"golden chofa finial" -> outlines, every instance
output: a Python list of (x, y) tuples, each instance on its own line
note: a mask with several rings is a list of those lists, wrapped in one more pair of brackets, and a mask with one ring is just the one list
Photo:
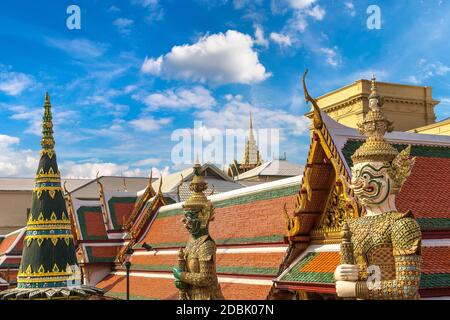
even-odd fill
[(304, 72), (302, 79), (303, 88), (305, 97), (305, 101), (308, 103), (309, 102), (312, 104), (313, 108), (313, 124), (315, 129), (321, 129), (323, 125), (323, 120), (320, 112), (320, 108), (318, 105), (316, 100), (310, 96), (306, 84), (306, 77), (308, 73), (308, 69), (307, 68)]

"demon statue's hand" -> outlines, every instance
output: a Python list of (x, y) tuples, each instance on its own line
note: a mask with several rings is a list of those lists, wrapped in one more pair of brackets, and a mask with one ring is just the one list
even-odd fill
[(174, 267), (173, 270), (173, 274), (175, 278), (175, 286), (179, 289), (187, 289), (188, 285), (180, 280), (181, 275), (182, 271), (178, 267)]

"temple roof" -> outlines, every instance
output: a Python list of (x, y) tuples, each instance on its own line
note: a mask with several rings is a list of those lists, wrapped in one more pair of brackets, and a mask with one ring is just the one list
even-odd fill
[[(102, 183), (105, 192), (123, 192), (126, 187), (127, 192), (133, 192), (135, 193), (145, 188), (148, 183), (148, 177), (132, 177), (110, 176), (99, 176), (98, 181)], [(70, 188), (70, 180), (67, 180), (67, 188), (74, 198), (78, 198), (86, 200), (88, 199), (92, 200), (94, 199), (98, 199), (98, 187), (95, 179), (85, 180), (84, 184), (80, 185), (76, 188)], [(64, 178), (62, 181), (66, 181)]]
[(255, 177), (272, 176), (288, 177), (300, 175), (303, 172), (304, 166), (285, 160), (271, 160), (264, 163), (259, 166), (237, 176), (236, 179), (239, 180), (243, 180), (250, 179)]
[[(171, 198), (176, 202), (184, 201), (190, 196), (189, 185), (194, 173), (193, 168), (191, 167), (178, 172), (173, 173), (167, 176), (162, 177), (162, 184), (161, 189), (164, 195)], [(220, 193), (242, 188), (243, 186), (228, 176), (213, 164), (207, 163), (202, 165), (201, 172), (208, 184), (208, 189), (204, 192), (207, 194), (216, 193)], [(157, 190), (161, 181), (161, 177), (152, 183), (153, 188)]]
[[(30, 192), (34, 189), (35, 185), (35, 178), (8, 178), (0, 178), (0, 191), (30, 191)], [(68, 182), (66, 185), (68, 190), (70, 191), (79, 187), (91, 180), (89, 179), (61, 179)]]
[[(215, 219), (210, 225), (210, 233), (217, 245), (217, 269), (219, 282), (226, 299), (265, 299), (271, 289), (273, 277), (278, 274), (279, 264), (283, 259), (287, 246), (284, 242), (285, 231), (283, 214), (285, 204), (288, 211), (293, 209), (300, 182), (300, 176), (290, 178), (209, 196), (215, 208)], [(183, 247), (190, 236), (180, 221), (183, 214), (182, 202), (161, 207), (145, 234), (135, 246), (135, 251), (131, 259), (131, 291), (136, 299), (178, 299), (178, 293), (173, 283), (171, 268), (177, 265), (178, 248)], [(110, 296), (121, 297), (125, 294), (124, 278), (125, 272), (122, 267), (118, 266), (113, 272), (98, 284), (98, 288), (105, 288)], [(143, 243), (152, 246), (152, 251), (146, 251), (140, 248)]]

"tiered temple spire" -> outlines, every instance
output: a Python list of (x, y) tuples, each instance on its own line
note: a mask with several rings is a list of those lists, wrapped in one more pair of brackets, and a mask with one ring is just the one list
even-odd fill
[(260, 154), (254, 137), (253, 126), (252, 115), (250, 112), (250, 123), (248, 137), (246, 140), (245, 150), (244, 152), (243, 159), (241, 165), (243, 168), (247, 169), (247, 167), (255, 167), (261, 164)]
[(101, 293), (98, 289), (87, 287), (81, 285), (80, 272), (76, 258), (70, 219), (68, 215), (61, 185), (60, 174), (54, 149), (55, 141), (53, 135), (53, 128), (51, 106), (49, 94), (46, 92), (43, 117), (40, 159), (35, 179), (35, 186), (33, 190), (31, 210), (28, 219), (21, 262), (18, 273), (17, 288), (0, 292), (0, 299), (59, 299), (84, 298)]
[(262, 161), (254, 135), (253, 128), (253, 124), (252, 115), (250, 111), (250, 124), (249, 129), (248, 136), (245, 143), (245, 147), (243, 156), (241, 164), (234, 160), (229, 166), (227, 172), (228, 176), (233, 177), (237, 177), (238, 175), (250, 170), (262, 164)]

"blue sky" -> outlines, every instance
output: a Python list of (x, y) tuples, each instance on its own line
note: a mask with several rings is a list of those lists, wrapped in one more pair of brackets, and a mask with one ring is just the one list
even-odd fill
[[(54, 109), (56, 144), (62, 175), (73, 177), (93, 177), (98, 170), (101, 174), (148, 175), (151, 166), (166, 173), (178, 170), (181, 166), (171, 162), (171, 151), (177, 142), (171, 141), (172, 132), (179, 128), (193, 128), (195, 120), (202, 121), (207, 128), (247, 128), (250, 110), (257, 128), (281, 128), (280, 153), (286, 152), (288, 160), (302, 163), (306, 157), (309, 141), (306, 119), (302, 116), (307, 110), (298, 80), (305, 68), (310, 68), (309, 85), (311, 93), (317, 96), (375, 73), (378, 80), (432, 86), (434, 98), (442, 101), (435, 111), (439, 120), (450, 116), (450, 44), (448, 40), (450, 1), (428, 0), (369, 1), (359, 0), (260, 0), (209, 0), (39, 1), (14, 0), (0, 2), (0, 37), (2, 45), (0, 52), (0, 176), (33, 176), (38, 155), (41, 116), (44, 92), (49, 91)], [(374, 4), (380, 6), (382, 19), (381, 30), (369, 30), (366, 25), (368, 6)], [(69, 30), (66, 26), (67, 6), (77, 4), (81, 10), (81, 30)]]

